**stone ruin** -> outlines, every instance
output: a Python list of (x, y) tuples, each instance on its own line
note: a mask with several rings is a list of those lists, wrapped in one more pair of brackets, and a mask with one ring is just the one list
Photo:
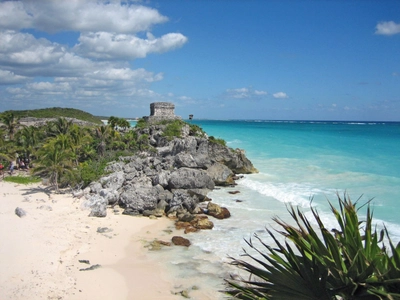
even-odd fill
[(150, 116), (145, 116), (144, 119), (148, 122), (155, 123), (153, 122), (158, 122), (164, 120), (170, 120), (181, 119), (181, 117), (175, 115), (174, 110), (175, 106), (173, 103), (167, 102), (155, 102), (150, 104)]

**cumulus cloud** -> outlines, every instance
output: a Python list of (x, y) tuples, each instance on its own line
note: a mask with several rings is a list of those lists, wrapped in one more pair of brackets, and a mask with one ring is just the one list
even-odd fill
[[(151, 84), (164, 78), (163, 73), (154, 73), (143, 68), (133, 69), (130, 63), (133, 59), (144, 58), (152, 53), (162, 53), (182, 47), (189, 40), (184, 34), (171, 32), (157, 37), (151, 32), (152, 26), (168, 22), (168, 17), (161, 15), (156, 9), (142, 5), (124, 1), (88, 0), (55, 1), (50, 0), (0, 1), (0, 101), (12, 101), (16, 99), (25, 99), (25, 103), (46, 103), (53, 106), (57, 103), (64, 105), (91, 103), (113, 105), (121, 103), (126, 99), (135, 99), (135, 101), (153, 101), (162, 96), (151, 90)], [(43, 35), (48, 38), (40, 38), (43, 32), (51, 33), (60, 32), (78, 32), (79, 39), (69, 40), (70, 45), (58, 43), (52, 40), (52, 35)]]
[(24, 76), (16, 75), (12, 72), (5, 70), (1, 70), (0, 68), (0, 85), (16, 84), (25, 82), (30, 79), (29, 78), (29, 77)]
[(400, 32), (400, 24), (398, 24), (392, 21), (387, 21), (389, 22), (381, 22), (376, 25), (376, 29), (375, 34), (382, 35), (390, 35), (399, 34)]
[(225, 97), (229, 98), (242, 99), (250, 99), (259, 98), (263, 96), (267, 95), (267, 93), (266, 91), (254, 90), (251, 88), (238, 88), (234, 89), (227, 89), (225, 95)]
[(46, 32), (69, 31), (89, 32), (102, 31), (125, 33), (134, 33), (149, 30), (152, 25), (163, 23), (169, 20), (167, 17), (163, 16), (155, 9), (139, 5), (128, 5), (118, 1), (73, 0), (69, 1), (37, 0), (25, 0), (23, 1), (5, 1), (0, 3), (0, 28), (17, 30), (34, 28)]
[(188, 40), (185, 36), (179, 33), (169, 33), (164, 35), (159, 38), (152, 36), (148, 39), (142, 39), (134, 35), (124, 34), (118, 34), (106, 32), (89, 33), (83, 34), (79, 37), (79, 43), (76, 47), (76, 51), (85, 56), (100, 59), (129, 59), (144, 58), (150, 53), (163, 53), (183, 46)]
[(274, 93), (273, 96), (274, 98), (279, 99), (284, 99), (288, 98), (288, 95), (286, 93), (282, 92), (276, 92), (278, 93)]

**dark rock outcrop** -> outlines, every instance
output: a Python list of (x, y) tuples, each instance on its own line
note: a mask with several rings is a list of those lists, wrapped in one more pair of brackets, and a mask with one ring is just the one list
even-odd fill
[(221, 207), (215, 203), (209, 202), (207, 208), (208, 214), (218, 219), (225, 219), (230, 217), (231, 216), (229, 211), (227, 208), (223, 207)]
[(180, 236), (175, 236), (173, 237), (172, 238), (172, 243), (175, 245), (189, 247), (191, 244), (191, 242), (187, 239)]

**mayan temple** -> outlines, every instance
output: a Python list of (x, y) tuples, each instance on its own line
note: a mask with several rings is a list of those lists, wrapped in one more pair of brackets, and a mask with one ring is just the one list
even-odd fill
[(155, 102), (150, 104), (150, 116), (148, 116), (144, 117), (145, 120), (152, 123), (164, 120), (168, 120), (181, 119), (181, 117), (175, 115), (174, 110), (175, 106), (173, 103), (167, 102)]

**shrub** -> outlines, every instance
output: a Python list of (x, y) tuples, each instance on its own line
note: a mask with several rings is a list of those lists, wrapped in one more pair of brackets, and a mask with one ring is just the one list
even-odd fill
[(189, 124), (190, 128), (190, 135), (195, 136), (197, 136), (202, 137), (206, 135), (206, 134), (203, 129), (199, 126), (194, 124)]
[[(277, 233), (283, 236), (286, 240), (283, 244), (268, 228), (267, 231), (278, 246), (274, 247), (265, 243), (255, 234), (255, 238), (260, 241), (263, 248), (259, 248), (253, 244), (251, 239), (245, 242), (253, 249), (257, 251), (261, 258), (252, 255), (245, 251), (244, 255), (250, 258), (250, 262), (232, 258), (232, 264), (242, 269), (251, 275), (250, 279), (227, 280), (230, 287), (229, 294), (241, 299), (322, 299), (400, 299), (400, 243), (394, 246), (385, 228), (378, 233), (376, 229), (372, 229), (372, 213), (368, 204), (366, 220), (360, 222), (357, 215), (358, 210), (346, 195), (342, 198), (338, 195), (340, 210), (335, 209), (330, 203), (332, 212), (338, 223), (339, 227), (330, 231), (323, 224), (315, 208), (311, 208), (312, 214), (318, 225), (316, 231), (301, 211), (290, 206), (289, 212), (298, 227), (291, 225), (277, 218), (272, 219), (282, 228)], [(383, 242), (385, 238), (389, 246), (388, 250)], [(258, 263), (253, 265), (251, 261)]]
[(136, 122), (135, 128), (143, 128), (147, 127), (147, 121), (146, 123), (145, 119), (141, 118), (139, 120), (138, 118), (137, 124)]
[(221, 146), (226, 146), (226, 141), (220, 138), (215, 138), (214, 136), (210, 136), (209, 138), (209, 142), (216, 144), (223, 145)]
[(163, 133), (163, 136), (167, 138), (168, 140), (172, 140), (175, 136), (176, 137), (180, 138), (182, 133), (182, 128), (185, 123), (182, 121), (178, 120), (174, 120), (174, 121), (168, 123)]

